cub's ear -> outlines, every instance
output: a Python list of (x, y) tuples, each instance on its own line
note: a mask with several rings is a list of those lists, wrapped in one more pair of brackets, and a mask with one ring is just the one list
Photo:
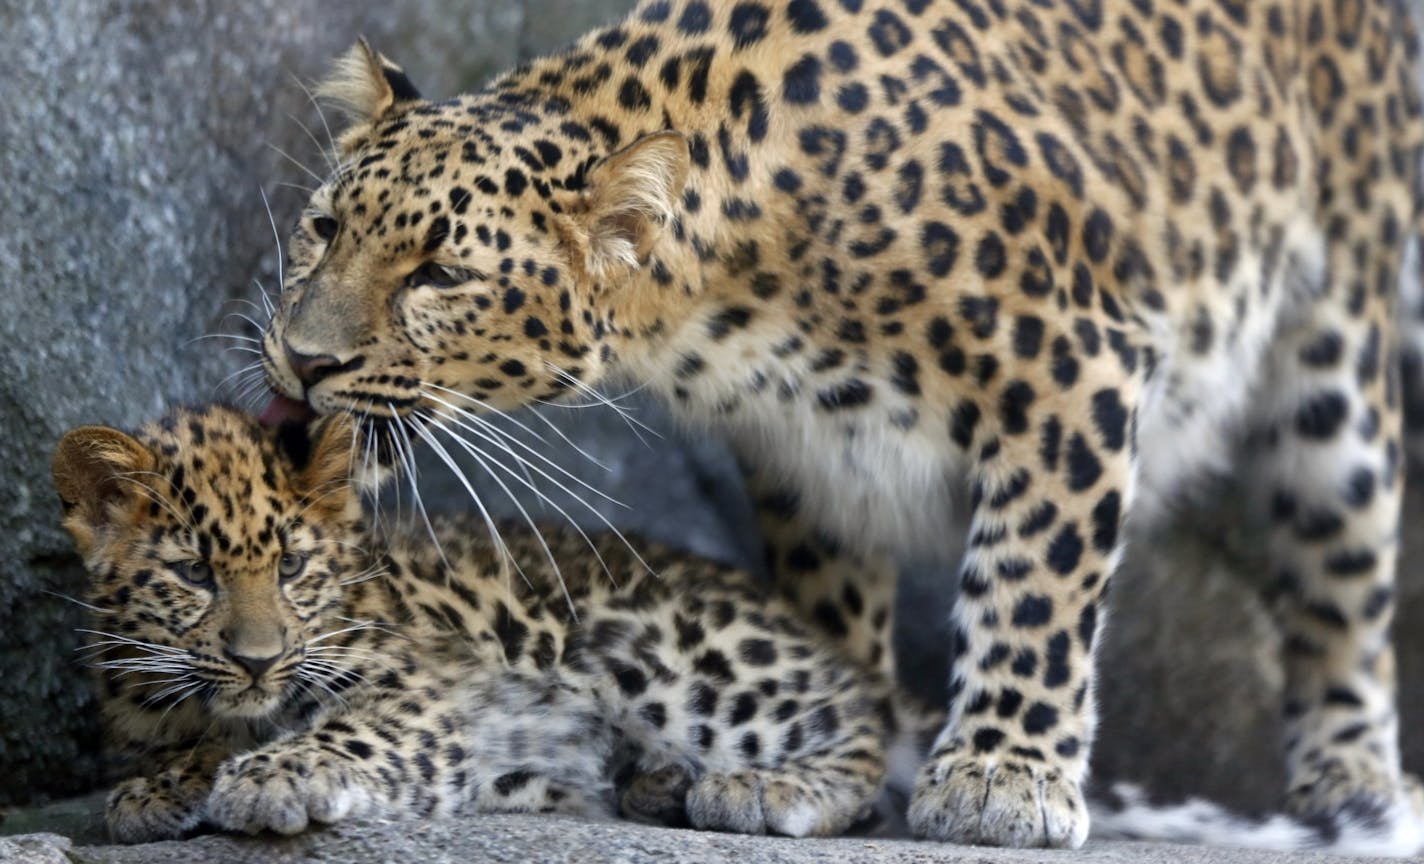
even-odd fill
[(330, 514), (340, 513), (353, 499), (359, 507), (359, 497), (352, 488), (351, 479), (356, 442), (353, 432), (355, 422), (345, 415), (334, 415), (318, 419), (307, 425), (291, 423), (282, 425), (277, 432), (279, 446), (289, 465), (294, 486), (308, 501), (312, 511)]
[(651, 250), (663, 226), (673, 217), (675, 205), (682, 193), (689, 169), (690, 157), (687, 141), (681, 133), (666, 131), (647, 135), (601, 161), (589, 172), (579, 227), (586, 253), (588, 270), (596, 276), (615, 266), (637, 267)]
[(151, 451), (136, 439), (116, 429), (100, 426), (84, 426), (70, 431), (59, 442), (52, 461), (54, 483), (65, 509), (64, 524), (73, 537), (81, 554), (87, 556), (105, 529), (123, 517), (124, 506), (133, 502), (135, 491), (141, 488), (126, 478), (136, 473), (153, 471), (156, 460)]
[(423, 97), (400, 68), (373, 49), (363, 36), (354, 47), (337, 60), (327, 78), (318, 86), (317, 95), (338, 105), (357, 123), (366, 123), (378, 120), (398, 102), (418, 100)]

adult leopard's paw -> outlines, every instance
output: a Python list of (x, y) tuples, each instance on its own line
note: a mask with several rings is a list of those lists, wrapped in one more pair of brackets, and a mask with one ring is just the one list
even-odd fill
[(179, 838), (194, 830), (202, 820), (201, 798), (193, 799), (171, 776), (161, 776), (157, 778), (136, 777), (119, 784), (110, 794), (106, 803), (106, 820), (111, 837), (119, 843), (138, 843)]
[(920, 772), (909, 811), (909, 823), (916, 836), (955, 843), (1026, 848), (1079, 848), (1088, 834), (1089, 818), (1079, 782), (1067, 778), (1057, 769), (1027, 761), (985, 755), (971, 756), (954, 746), (940, 749)]
[(349, 765), (319, 751), (288, 753), (253, 753), (234, 758), (221, 767), (207, 804), (207, 820), (225, 830), (252, 833), (268, 830), (287, 835), (303, 832), (311, 822), (330, 824), (363, 813), (372, 806), (371, 796)]
[(1332, 851), (1371, 856), (1403, 856), (1417, 854), (1424, 845), (1424, 790), (1417, 779), (1407, 774), (1400, 778), (1374, 753), (1362, 749), (1333, 751), (1305, 764), (1294, 777), (1286, 799), (1286, 811), (1311, 825), (1327, 826), (1334, 837), (1331, 843)]

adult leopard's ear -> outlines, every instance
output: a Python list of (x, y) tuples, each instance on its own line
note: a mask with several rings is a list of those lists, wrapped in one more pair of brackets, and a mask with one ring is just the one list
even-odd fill
[(335, 62), (332, 70), (318, 87), (317, 96), (332, 102), (344, 110), (357, 125), (377, 121), (399, 102), (419, 100), (423, 98), (401, 68), (374, 50), (363, 36), (349, 51)]
[(685, 137), (678, 132), (664, 131), (647, 135), (597, 163), (587, 174), (580, 211), (577, 221), (582, 246), (586, 251), (586, 267), (593, 275), (602, 275), (617, 266), (636, 268), (649, 253), (665, 224), (671, 220), (686, 181), (690, 162), (689, 148)]
[(57, 446), (52, 462), (53, 481), (65, 510), (64, 525), (74, 539), (81, 554), (87, 556), (99, 541), (106, 530), (133, 512), (133, 504), (148, 483), (134, 476), (154, 470), (156, 460), (152, 452), (139, 441), (119, 430), (102, 426), (83, 426), (66, 433)]

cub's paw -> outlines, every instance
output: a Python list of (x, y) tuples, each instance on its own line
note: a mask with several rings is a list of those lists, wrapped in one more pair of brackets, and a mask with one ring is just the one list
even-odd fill
[(207, 804), (207, 819), (224, 830), (254, 833), (269, 830), (283, 834), (295, 834), (307, 828), (310, 822), (331, 823), (360, 814), (372, 806), (371, 796), (349, 765), (319, 751), (288, 753), (252, 753), (234, 758), (221, 767)]
[(620, 795), (619, 810), (624, 817), (635, 821), (672, 827), (687, 827), (689, 823), (686, 806), (687, 794), (693, 783), (690, 771), (680, 766), (666, 766), (656, 770), (636, 774)]
[(202, 797), (186, 794), (182, 786), (170, 775), (162, 775), (156, 778), (135, 777), (125, 781), (114, 788), (106, 801), (106, 820), (111, 837), (119, 843), (137, 843), (179, 838), (194, 830), (202, 819)]
[(953, 746), (938, 751), (920, 772), (907, 817), (916, 836), (953, 843), (1015, 847), (1079, 848), (1086, 838), (1090, 821), (1079, 782), (1067, 778), (1055, 768), (1022, 760), (985, 756), (972, 756)]
[(687, 818), (695, 828), (751, 834), (769, 833), (795, 837), (832, 834), (843, 831), (864, 815), (864, 807), (840, 813), (831, 796), (816, 794), (813, 788), (793, 773), (780, 771), (742, 771), (728, 774), (714, 773), (706, 775), (693, 784), (686, 796)]
[(1358, 753), (1338, 753), (1307, 763), (1293, 779), (1287, 795), (1285, 809), (1292, 815), (1314, 825), (1329, 826), (1338, 836), (1333, 847), (1359, 855), (1398, 856), (1416, 854), (1424, 844), (1424, 790), (1417, 779), (1407, 774), (1397, 780), (1373, 753), (1362, 750)]

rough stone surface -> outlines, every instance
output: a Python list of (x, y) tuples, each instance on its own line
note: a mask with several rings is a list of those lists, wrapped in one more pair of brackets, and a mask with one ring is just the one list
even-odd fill
[[(318, 167), (326, 130), (297, 81), (310, 81), (361, 32), (401, 63), (429, 94), (452, 93), (537, 50), (560, 44), (626, 5), (626, 0), (568, 3), (551, 0), (357, 0), (351, 3), (136, 0), (99, 9), (84, 0), (16, 0), (0, 6), (0, 176), (8, 179), (0, 224), (0, 439), (6, 442), (4, 493), (0, 495), (0, 744), (0, 805), (81, 791), (99, 777), (90, 699), (72, 657), (80, 611), (57, 594), (78, 594), (82, 585), (48, 481), (48, 454), (62, 430), (84, 422), (134, 424), (176, 401), (211, 398), (222, 380), (253, 358), (204, 334), (245, 332), (229, 312), (257, 315), (252, 279), (275, 285), (278, 259), (259, 189), (265, 190), (283, 234), (304, 195), (283, 185), (312, 182), (286, 155)], [(1128, 564), (1113, 591), (1114, 616), (1104, 645), (1097, 771), (1246, 806), (1270, 807), (1279, 790), (1274, 634), (1252, 583), (1263, 569), (1228, 487), (1211, 487), (1179, 520), (1192, 530), (1133, 536)], [(729, 457), (716, 442), (686, 443), (657, 409), (634, 395), (619, 404), (665, 435), (643, 442), (608, 409), (548, 409), (544, 415), (606, 469), (573, 452), (537, 418), (523, 418), (550, 442), (526, 438), (578, 477), (628, 506), (618, 506), (548, 469), (590, 506), (537, 478), (557, 507), (521, 491), (521, 503), (538, 519), (561, 519), (560, 508), (592, 528), (604, 520), (714, 557), (757, 565), (751, 521)], [(755, 860), (876, 859), (904, 852), (909, 860), (1049, 860), (859, 840), (804, 844), (529, 820), (492, 820), (399, 830), (345, 829), (280, 847), (215, 838), (146, 851), (188, 861), (186, 848), (244, 855), (287, 848), (368, 850), (369, 857), (331, 860), (420, 860), (381, 844), (458, 836), (492, 860), (531, 859), (524, 844), (538, 840), (556, 861), (601, 838), (611, 858), (624, 841), (631, 861), (661, 850), (689, 861), (724, 852)], [(1416, 530), (1424, 500), (1413, 494), (1404, 520), (1400, 668), (1407, 763), (1424, 770), (1424, 541)], [(902, 650), (920, 688), (933, 691), (942, 680), (950, 569), (915, 566), (902, 594)], [(466, 506), (463, 489), (427, 455), (422, 462), (431, 507)], [(1088, 853), (1103, 860), (1192, 860), (1186, 852), (1103, 845)], [(483, 478), (476, 487), (501, 514), (520, 516), (497, 482)], [(85, 849), (94, 860), (166, 860), (123, 850)], [(41, 828), (16, 811), (0, 823), (0, 833)], [(63, 833), (82, 836), (80, 823), (61, 822)]]
[[(383, 864), (387, 862), (489, 862), (493, 864), (592, 864), (597, 861), (624, 864), (701, 864), (716, 861), (737, 861), (746, 864), (1023, 864), (1030, 862), (1072, 862), (1076, 864), (1334, 864), (1367, 860), (1316, 853), (1283, 853), (1125, 842), (1092, 842), (1080, 851), (1005, 850), (859, 837), (806, 840), (757, 837), (657, 828), (628, 824), (526, 816), (489, 816), (424, 822), (349, 824), (288, 839), (213, 836), (186, 841), (129, 846), (84, 846), (59, 854), (52, 835), (27, 835), (16, 839), (23, 849), (60, 857), (19, 857), (15, 861), (40, 864), (68, 861), (72, 864), (189, 864), (193, 862), (223, 862), (227, 864)], [(0, 844), (0, 862), (10, 862)]]
[(66, 853), (72, 845), (68, 838), (54, 834), (39, 833), (10, 837), (0, 837), (0, 861), (4, 864), (71, 864), (71, 860)]

